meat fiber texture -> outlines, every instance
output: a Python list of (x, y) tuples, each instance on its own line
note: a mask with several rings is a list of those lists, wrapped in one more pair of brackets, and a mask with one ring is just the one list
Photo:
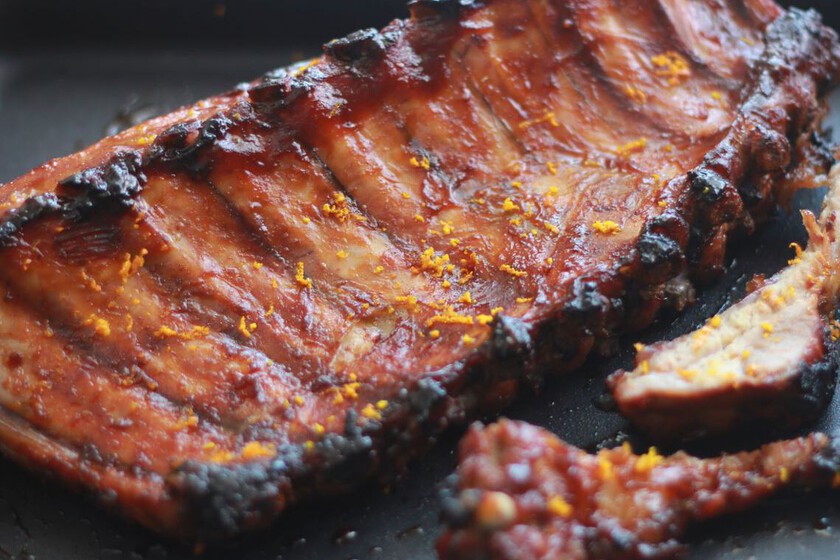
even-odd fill
[(13, 459), (81, 487), (142, 524), (177, 536), (207, 540), (262, 526), (298, 501), (355, 487), (370, 477), (391, 477), (447, 426), (504, 406), (523, 381), (536, 382), (545, 371), (571, 371), (611, 336), (647, 325), (669, 298), (669, 282), (691, 269), (696, 279), (708, 279), (723, 267), (725, 241), (733, 230), (749, 231), (780, 197), (825, 172), (828, 159), (817, 137), (825, 92), (838, 78), (836, 37), (813, 12), (785, 11), (765, 0), (621, 2), (543, 0), (421, 0), (411, 3), (411, 18), (329, 43), (322, 58), (265, 76), (251, 84), (141, 125), (68, 157), (52, 161), (0, 189), (0, 443)]

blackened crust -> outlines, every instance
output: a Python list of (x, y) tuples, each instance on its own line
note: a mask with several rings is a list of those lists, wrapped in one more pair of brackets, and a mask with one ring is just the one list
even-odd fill
[(80, 220), (86, 216), (95, 213), (119, 212), (133, 208), (135, 200), (140, 196), (147, 180), (147, 171), (155, 166), (164, 165), (186, 170), (191, 174), (198, 175), (209, 166), (206, 156), (216, 141), (222, 137), (231, 123), (227, 117), (220, 115), (202, 123), (195, 122), (192, 126), (180, 124), (172, 127), (160, 135), (151, 150), (144, 154), (136, 150), (120, 150), (105, 163), (73, 175), (59, 182), (55, 191), (38, 195), (27, 200), (19, 207), (4, 214), (0, 220), (0, 249), (15, 244), (22, 230), (29, 224), (46, 216), (55, 215), (69, 221)]
[(494, 336), (469, 363), (456, 363), (418, 382), (414, 388), (405, 392), (381, 423), (370, 428), (360, 428), (353, 410), (346, 415), (344, 435), (330, 435), (316, 443), (313, 452), (297, 446), (288, 446), (279, 450), (278, 457), (268, 465), (230, 466), (185, 463), (169, 479), (172, 493), (184, 502), (185, 524), (180, 531), (203, 540), (214, 540), (264, 526), (289, 504), (319, 496), (346, 492), (358, 486), (361, 481), (374, 478), (383, 482), (392, 480), (403, 472), (409, 461), (433, 444), (437, 435), (453, 424), (462, 424), (479, 414), (499, 410), (514, 396), (519, 379), (516, 368), (534, 355), (534, 349), (524, 324), (518, 320), (502, 317), (494, 328)]
[(146, 177), (142, 169), (141, 156), (137, 151), (117, 153), (104, 165), (83, 171), (60, 182), (55, 193), (47, 193), (30, 198), (18, 208), (7, 213), (0, 221), (0, 248), (15, 244), (21, 230), (30, 223), (49, 215), (58, 215), (67, 220), (78, 220), (87, 214), (105, 209), (126, 209), (131, 207), (135, 198), (139, 195), (146, 181)]

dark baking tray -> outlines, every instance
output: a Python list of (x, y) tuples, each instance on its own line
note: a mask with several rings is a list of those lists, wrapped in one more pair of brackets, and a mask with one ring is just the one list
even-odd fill
[[(318, 51), (320, 43), (360, 27), (379, 26), (394, 17), (405, 15), (404, 0), (284, 1), (238, 0), (232, 4), (194, 0), (146, 0), (142, 2), (28, 0), (0, 2), (0, 182), (7, 181), (52, 157), (75, 151), (133, 120), (169, 110)], [(248, 536), (203, 553), (202, 558), (274, 560), (433, 560), (433, 544), (439, 532), (437, 486), (455, 467), (454, 451), (460, 432), (453, 430), (391, 490), (370, 486), (349, 497), (324, 501), (295, 510), (264, 532)], [(0, 559), (127, 560), (193, 558), (192, 548), (163, 540), (104, 511), (83, 498), (0, 460)], [(806, 554), (817, 559), (840, 557), (840, 509), (830, 496), (791, 497), (776, 498), (757, 510), (709, 524), (691, 534), (692, 558), (752, 558), (784, 559)], [(593, 403), (602, 392), (604, 376), (616, 368), (629, 365), (631, 340), (626, 340), (615, 359), (591, 361), (579, 374), (552, 381), (537, 395), (527, 394), (505, 414), (548, 427), (568, 441), (590, 449), (628, 430), (619, 416), (600, 410)], [(672, 337), (692, 329), (743, 293), (745, 282), (756, 273), (773, 273), (786, 263), (789, 242), (805, 240), (798, 213), (780, 213), (756, 236), (733, 247), (731, 269), (721, 282), (700, 293), (699, 302), (679, 318), (667, 321), (641, 338), (648, 341)], [(816, 0), (806, 5), (819, 7), (829, 21), (840, 28), (840, 9), (835, 0)], [(840, 429), (840, 401), (836, 401), (818, 427), (825, 430)], [(818, 208), (820, 191), (798, 195), (797, 207)], [(829, 122), (840, 128), (840, 94)]]

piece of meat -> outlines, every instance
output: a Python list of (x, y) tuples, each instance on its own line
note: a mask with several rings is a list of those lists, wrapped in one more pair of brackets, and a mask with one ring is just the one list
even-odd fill
[(553, 0), (419, 0), (412, 3), (412, 18), (330, 43), (323, 57), (132, 129), (67, 158), (56, 160), (0, 189), (0, 406), (0, 440), (7, 455), (83, 487), (153, 529), (204, 540), (264, 525), (291, 504), (312, 496), (351, 488), (372, 475), (391, 476), (447, 425), (505, 405), (523, 379), (536, 380), (541, 370), (570, 370), (618, 330), (646, 326), (666, 300), (666, 284), (690, 266), (702, 277), (722, 268), (725, 239), (733, 228), (748, 229), (772, 207), (774, 194), (826, 170), (817, 135), (825, 91), (837, 81), (840, 48), (814, 12), (784, 11), (768, 0), (624, 2)]
[(802, 214), (811, 239), (806, 251), (794, 245), (797, 252), (788, 267), (729, 309), (713, 317), (699, 330), (671, 341), (648, 346), (637, 345), (636, 368), (629, 372), (616, 372), (607, 383), (620, 411), (638, 427), (660, 439), (687, 439), (753, 429), (758, 425), (790, 428), (817, 417), (832, 399), (837, 374), (837, 339), (840, 332), (834, 318), (840, 294), (840, 241), (837, 230), (840, 213), (840, 169), (839, 165), (833, 169), (823, 210), (818, 222), (809, 211)]
[(596, 560), (673, 558), (685, 551), (678, 540), (692, 524), (745, 509), (789, 486), (804, 486), (818, 488), (836, 487), (840, 481), (840, 440), (820, 434), (766, 445), (757, 451), (699, 460), (682, 452), (665, 458), (652, 449), (641, 455), (635, 455), (628, 445), (591, 455), (564, 442), (551, 433), (525, 423), (504, 420), (488, 427), (473, 427), (461, 444), (456, 486), (444, 493), (444, 519), (449, 526), (437, 543), (441, 560), (522, 560), (591, 559)]

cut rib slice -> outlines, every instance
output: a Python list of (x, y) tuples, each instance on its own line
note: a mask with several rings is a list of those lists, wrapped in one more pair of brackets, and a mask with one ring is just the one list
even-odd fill
[(837, 364), (836, 346), (837, 332), (833, 317), (840, 294), (840, 169), (840, 165), (832, 171), (823, 211), (818, 221), (809, 211), (802, 214), (811, 240), (805, 252), (795, 246), (797, 254), (788, 267), (738, 303), (710, 320), (699, 330), (674, 340), (644, 347), (639, 344), (635, 370), (615, 373), (607, 382), (620, 411), (636, 425), (659, 438), (690, 438), (752, 427), (758, 422), (784, 427), (800, 424), (817, 416), (830, 401), (835, 384)]
[(505, 420), (485, 428), (474, 427), (461, 443), (459, 467), (453, 493), (448, 489), (444, 496), (444, 518), (449, 527), (438, 542), (438, 551), (442, 560), (663, 559), (678, 556), (684, 548), (678, 541), (691, 524), (745, 509), (789, 486), (824, 488), (836, 486), (838, 480), (840, 441), (821, 434), (766, 445), (757, 451), (701, 460), (681, 452), (665, 458), (652, 449), (642, 455), (635, 455), (628, 445), (592, 455), (565, 443), (551, 433), (528, 424)]

